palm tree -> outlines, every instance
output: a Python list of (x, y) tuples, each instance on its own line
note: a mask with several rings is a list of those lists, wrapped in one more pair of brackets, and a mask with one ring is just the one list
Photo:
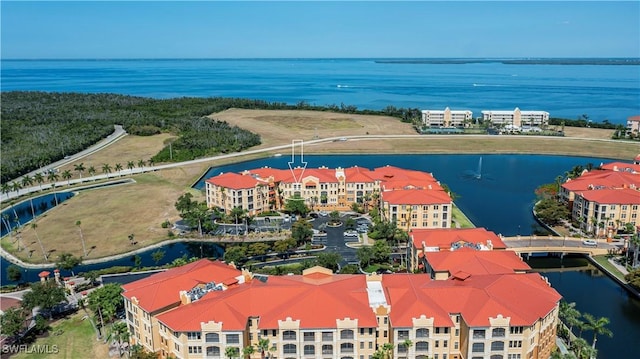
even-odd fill
[(592, 347), (594, 350), (596, 346), (597, 336), (600, 335), (605, 335), (609, 337), (613, 337), (613, 333), (606, 327), (610, 322), (609, 318), (605, 317), (601, 317), (597, 319), (590, 314), (586, 312), (583, 316), (586, 321), (586, 327), (585, 329), (593, 331), (593, 336)]
[(115, 171), (118, 171), (120, 176), (121, 176), (121, 172), (123, 169), (123, 167), (121, 163), (116, 163), (115, 166)]
[(83, 163), (79, 163), (79, 164), (74, 165), (74, 170), (78, 172), (79, 174), (80, 179), (82, 179), (82, 174), (85, 170), (87, 168), (85, 168)]
[(569, 338), (568, 343), (571, 344), (571, 340), (572, 330), (574, 326), (579, 326), (581, 322), (580, 320), (581, 314), (576, 308), (575, 310), (576, 302), (567, 303), (566, 301), (561, 301), (559, 308), (559, 317), (565, 324), (569, 329)]
[(127, 328), (127, 324), (124, 322), (117, 322), (112, 325), (111, 330), (110, 337), (116, 340), (118, 344), (118, 351), (119, 357), (122, 357), (122, 352), (123, 342), (129, 340), (129, 333)]
[(77, 220), (75, 224), (78, 228), (79, 229), (80, 237), (82, 244), (84, 257), (88, 256), (87, 255), (85, 243), (81, 226), (81, 221), (79, 220)]
[(406, 339), (400, 344), (403, 346), (404, 346), (407, 352), (407, 357), (409, 353), (409, 350), (413, 344), (413, 343), (410, 339)]
[(255, 352), (255, 348), (253, 346), (243, 347), (243, 355), (248, 358), (249, 357)]
[(268, 338), (260, 338), (258, 342), (258, 347), (256, 348), (260, 351), (261, 355), (261, 358), (264, 359), (266, 354), (265, 354), (269, 349), (269, 345), (270, 343)]
[(144, 167), (146, 163), (144, 160), (140, 159), (138, 162), (138, 167), (140, 168), (144, 168)]
[(90, 166), (87, 170), (87, 171), (90, 176), (94, 176), (96, 172), (96, 170), (94, 166)]
[(33, 178), (27, 174), (22, 179), (22, 184), (23, 188), (29, 187), (33, 185)]
[(130, 174), (134, 173), (133, 172), (133, 168), (135, 168), (135, 164), (134, 161), (128, 161), (127, 163), (127, 167), (130, 171)]
[(64, 180), (67, 180), (68, 187), (70, 184), (70, 180), (72, 177), (71, 171), (69, 170), (64, 170), (61, 175)]
[(152, 158), (150, 158), (147, 162), (150, 167), (153, 167), (153, 165), (155, 162), (156, 161)]
[(225, 352), (225, 356), (229, 358), (237, 358), (240, 356), (239, 349), (240, 348), (234, 347), (226, 347)]
[(583, 358), (582, 353), (585, 348), (589, 348), (588, 344), (586, 340), (580, 337), (577, 337), (573, 342), (570, 348), (575, 353), (576, 353), (577, 358)]
[(43, 177), (42, 173), (37, 173), (34, 175), (34, 179), (40, 186), (40, 190), (42, 190), (42, 185), (44, 181), (44, 175)]
[[(634, 250), (633, 260), (632, 263), (632, 267), (635, 268), (638, 266), (638, 263), (640, 255), (640, 237), (636, 234), (629, 239), (629, 247), (633, 246)], [(628, 253), (630, 248), (628, 248), (627, 251)]]
[(7, 182), (3, 182), (1, 186), (1, 190), (3, 194), (9, 194), (7, 193), (11, 192), (11, 187)]
[(112, 172), (112, 168), (109, 164), (105, 163), (102, 167), (102, 172), (106, 174), (108, 179), (110, 173)]
[(14, 191), (15, 191), (17, 195), (19, 195), (19, 191), (22, 187), (22, 186), (19, 181), (14, 181), (11, 186)]
[(49, 182), (50, 183), (54, 183), (59, 179), (59, 175), (54, 171), (52, 170), (53, 171), (49, 171), (47, 175), (47, 179)]
[(34, 231), (35, 236), (43, 254), (45, 261), (48, 261), (48, 257), (46, 253), (42, 243), (40, 239), (36, 230), (37, 226), (37, 225), (34, 221), (31, 225), (31, 227)]

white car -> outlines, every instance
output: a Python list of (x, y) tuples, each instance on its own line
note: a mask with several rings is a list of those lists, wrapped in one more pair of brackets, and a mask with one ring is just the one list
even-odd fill
[(586, 246), (590, 246), (597, 247), (597, 241), (595, 240), (590, 239), (586, 239), (582, 241), (582, 244)]

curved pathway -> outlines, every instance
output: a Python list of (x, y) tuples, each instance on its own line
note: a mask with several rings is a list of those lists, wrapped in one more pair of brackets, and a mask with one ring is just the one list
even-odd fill
[[(109, 179), (159, 170), (210, 162), (249, 155), (287, 150), (291, 148), (292, 144), (280, 145), (234, 153), (208, 157), (189, 161), (128, 169), (124, 169), (115, 173), (105, 173), (93, 176), (56, 182), (54, 188), (105, 179)], [(369, 140), (390, 139), (411, 139), (458, 138), (462, 135), (426, 135), (416, 134), (414, 135), (371, 135), (339, 136), (305, 141), (306, 146), (334, 142)], [(114, 132), (105, 139), (87, 149), (65, 159), (42, 168), (31, 173), (40, 172), (66, 164), (84, 157), (114, 143), (118, 140), (127, 135), (121, 126), (116, 125)], [(171, 242), (189, 241), (189, 239), (180, 238), (161, 242), (128, 253), (84, 261), (85, 264), (99, 263), (120, 258), (165, 245)], [(41, 185), (37, 185), (19, 190), (1, 194), (0, 201), (6, 201), (28, 193), (42, 191)], [(0, 248), (0, 254), (9, 261), (27, 268), (50, 268), (55, 264), (27, 264)], [(537, 136), (549, 139), (583, 141), (583, 138), (571, 137), (559, 137)], [(467, 138), (475, 138), (498, 137), (492, 135), (463, 135)], [(510, 135), (503, 138), (531, 138), (531, 135)], [(587, 139), (591, 141), (608, 142), (621, 142), (616, 140), (606, 139)]]
[[(287, 150), (291, 148), (292, 144), (280, 145), (228, 154), (209, 157), (182, 162), (164, 164), (153, 166), (147, 166), (130, 169), (126, 169), (113, 173), (105, 173), (93, 176), (55, 182), (55, 188), (59, 187), (87, 182), (136, 174), (159, 170), (210, 162), (249, 155), (278, 151)], [(424, 135), (417, 134), (413, 135), (370, 135), (340, 136), (311, 140), (303, 142), (306, 146), (335, 142), (352, 141), (390, 139), (425, 139), (425, 140), (437, 138), (459, 138), (463, 136), (467, 138), (530, 138), (535, 137), (530, 135), (512, 135), (506, 136), (484, 135)], [(41, 172), (46, 169), (58, 167), (69, 162), (74, 161), (99, 150), (104, 147), (114, 142), (126, 134), (117, 130), (109, 137), (114, 137), (106, 143), (93, 146), (89, 149), (68, 158), (62, 161), (57, 162), (32, 173)], [(0, 201), (5, 201), (29, 193), (43, 190), (39, 185), (5, 193), (0, 195)], [(540, 138), (564, 141), (568, 140), (573, 141), (582, 141), (587, 140), (591, 141), (625, 143), (618, 140), (606, 139), (587, 139), (574, 137), (535, 136)], [(629, 145), (637, 146), (637, 143), (629, 143)], [(48, 183), (47, 186), (51, 187), (52, 183)]]

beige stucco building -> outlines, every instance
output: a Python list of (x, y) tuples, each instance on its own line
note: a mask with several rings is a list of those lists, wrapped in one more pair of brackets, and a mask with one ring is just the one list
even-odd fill
[(255, 359), (264, 355), (271, 358), (348, 359), (371, 359), (376, 351), (388, 350), (393, 358), (486, 359), (547, 359), (555, 346), (555, 334), (560, 296), (538, 273), (483, 274), (433, 281), (428, 274), (350, 275), (334, 274), (322, 267), (309, 268), (301, 275), (277, 276), (254, 276), (223, 264), (203, 259), (123, 286), (127, 322), (133, 344), (139, 344), (149, 351), (158, 353), (161, 358), (224, 358), (233, 352)]
[(422, 124), (426, 127), (437, 127), (435, 128), (444, 127), (446, 128), (451, 127), (465, 127), (472, 122), (473, 119), (471, 110), (451, 110), (448, 106), (443, 110), (422, 110)]

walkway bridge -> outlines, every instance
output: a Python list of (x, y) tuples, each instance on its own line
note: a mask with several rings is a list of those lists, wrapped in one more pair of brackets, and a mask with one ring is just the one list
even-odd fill
[(521, 255), (523, 254), (528, 255), (535, 253), (557, 253), (562, 256), (566, 254), (583, 254), (591, 256), (604, 254), (608, 254), (611, 251), (619, 251), (619, 243), (609, 243), (603, 240), (598, 240), (596, 245), (585, 244), (584, 240), (593, 240), (588, 238), (581, 238), (554, 236), (541, 236), (531, 235), (527, 236), (501, 237), (508, 249), (512, 250)]

